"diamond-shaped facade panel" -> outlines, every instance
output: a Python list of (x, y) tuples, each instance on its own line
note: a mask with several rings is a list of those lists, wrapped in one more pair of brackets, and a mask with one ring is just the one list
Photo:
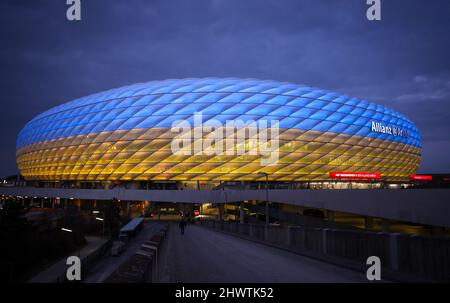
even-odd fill
[[(421, 161), (421, 140), (419, 132), (411, 120), (394, 110), (366, 101), (303, 85), (248, 79), (227, 79), (207, 78), (155, 81), (118, 88), (74, 100), (53, 108), (32, 119), (21, 131), (17, 139), (17, 160), (20, 171), (26, 179), (45, 180), (261, 180), (260, 172), (267, 172), (271, 180), (287, 181), (304, 180), (327, 180), (331, 171), (359, 171), (380, 172), (385, 180), (404, 180), (416, 171)], [(277, 148), (278, 160), (270, 166), (261, 166), (261, 154), (203, 154), (179, 155), (172, 152), (171, 146), (176, 135), (171, 128), (176, 120), (184, 120), (194, 127), (194, 113), (201, 113), (203, 125), (214, 122), (225, 126), (228, 121), (240, 120), (246, 123), (267, 121), (268, 125), (279, 120), (279, 143)], [(200, 130), (201, 136), (197, 138), (193, 128), (190, 134), (193, 146), (198, 142), (208, 140), (210, 133)], [(249, 135), (242, 144), (249, 147), (253, 142)], [(226, 142), (218, 140), (215, 144), (226, 146)], [(237, 142), (232, 148), (237, 151), (240, 147)]]

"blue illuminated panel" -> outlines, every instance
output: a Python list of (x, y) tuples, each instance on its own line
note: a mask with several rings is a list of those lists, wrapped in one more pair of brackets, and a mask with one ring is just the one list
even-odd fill
[[(399, 113), (388, 108), (367, 101), (340, 95), (332, 92), (311, 87), (271, 81), (262, 81), (250, 79), (226, 79), (208, 78), (204, 79), (163, 80), (131, 85), (102, 92), (74, 100), (53, 108), (39, 115), (30, 121), (19, 134), (16, 148), (53, 139), (105, 131), (126, 130), (138, 128), (170, 127), (174, 120), (191, 118), (195, 112), (203, 112), (204, 122), (208, 119), (215, 119), (224, 122), (231, 119), (252, 120), (279, 120), (281, 128), (321, 131), (375, 138), (403, 143), (420, 148), (421, 138), (418, 130), (410, 119)], [(371, 126), (374, 121), (387, 126), (400, 128), (406, 132), (408, 136), (398, 136), (372, 131)]]

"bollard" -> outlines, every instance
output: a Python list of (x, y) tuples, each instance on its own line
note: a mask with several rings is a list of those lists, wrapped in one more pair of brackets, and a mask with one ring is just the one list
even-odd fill
[(153, 245), (148, 244), (144, 244), (140, 247), (145, 248), (146, 248), (152, 251), (153, 251), (155, 257), (155, 261), (154, 263), (155, 265), (153, 269), (152, 276), (152, 280), (155, 281), (158, 277), (158, 247)]

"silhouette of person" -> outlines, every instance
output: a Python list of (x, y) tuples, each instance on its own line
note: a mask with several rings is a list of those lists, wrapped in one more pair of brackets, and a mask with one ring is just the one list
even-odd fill
[(183, 219), (182, 218), (179, 224), (179, 226), (181, 233), (181, 235), (184, 235), (184, 233), (186, 226), (186, 221)]

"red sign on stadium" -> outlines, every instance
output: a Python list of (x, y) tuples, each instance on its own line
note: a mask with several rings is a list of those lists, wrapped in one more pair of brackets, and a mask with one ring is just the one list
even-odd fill
[(380, 173), (360, 172), (330, 172), (330, 176), (331, 178), (350, 179), (381, 179), (381, 175)]
[(410, 180), (415, 181), (432, 181), (432, 179), (433, 179), (431, 175), (411, 175), (410, 178)]

